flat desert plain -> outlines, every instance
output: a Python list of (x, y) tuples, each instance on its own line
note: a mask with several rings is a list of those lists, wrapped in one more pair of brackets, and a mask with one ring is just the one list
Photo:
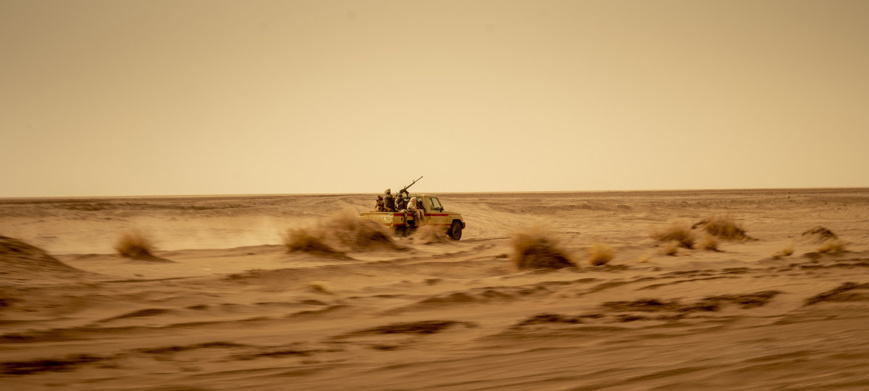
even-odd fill
[[(461, 241), (446, 240), (430, 230), (407, 238), (356, 240), (362, 231), (355, 214), (373, 209), (376, 194), (67, 199), (0, 199), (0, 388), (7, 390), (588, 390), (869, 390), (869, 189), (804, 189), (796, 190), (439, 194), (446, 209), (463, 213), (467, 226)], [(132, 233), (151, 240), (152, 254), (125, 259), (114, 250), (121, 236)], [(516, 261), (564, 256), (577, 266), (557, 269), (517, 268)], [(328, 249), (289, 251), (285, 243), (303, 237), (328, 245)], [(712, 221), (729, 221), (727, 233), (712, 230)]]

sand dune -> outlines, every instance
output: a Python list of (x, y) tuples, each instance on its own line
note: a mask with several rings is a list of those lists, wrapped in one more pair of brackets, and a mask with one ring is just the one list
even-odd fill
[(89, 274), (66, 264), (60, 261), (43, 250), (18, 239), (0, 236), (0, 276), (5, 284), (29, 286), (55, 282), (68, 278), (85, 277)]
[[(15, 390), (67, 389), (77, 390), (340, 390), (348, 388), (394, 390), (581, 390), (812, 389), (865, 390), (869, 381), (869, 189), (659, 192), (443, 194), (440, 201), (465, 215), (468, 226), (461, 241), (442, 240), (433, 232), (394, 240), (394, 245), (355, 246), (346, 241), (337, 253), (286, 250), (287, 230), (346, 229), (335, 223), (336, 210), (366, 211), (373, 206), (373, 195), (356, 195), (0, 200), (0, 285), (0, 385)], [(556, 269), (516, 268), (515, 234), (541, 225), (575, 266)], [(744, 229), (747, 237), (717, 238), (717, 251), (700, 246), (668, 248), (670, 242), (652, 237), (674, 224), (687, 226), (699, 240), (707, 235), (704, 224), (725, 215)], [(132, 229), (148, 235), (161, 262), (123, 258), (112, 249), (119, 237)], [(593, 246), (601, 243), (613, 252), (611, 261), (593, 267)]]

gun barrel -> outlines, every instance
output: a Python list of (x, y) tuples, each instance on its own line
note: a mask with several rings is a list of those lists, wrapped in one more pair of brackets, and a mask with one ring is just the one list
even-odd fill
[(418, 181), (424, 177), (422, 176), (419, 177), (419, 178), (415, 180), (410, 184), (404, 187), (402, 190), (406, 190), (413, 185)]

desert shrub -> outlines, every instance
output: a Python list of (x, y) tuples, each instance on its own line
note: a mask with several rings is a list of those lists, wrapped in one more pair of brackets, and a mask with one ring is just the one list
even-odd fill
[(662, 253), (665, 255), (671, 256), (675, 256), (678, 254), (678, 250), (681, 246), (679, 242), (677, 241), (670, 241), (665, 244), (662, 249)]
[(588, 252), (590, 257), (589, 260), (590, 264), (594, 266), (601, 266), (606, 264), (613, 259), (614, 255), (614, 249), (606, 244), (598, 243), (594, 243), (589, 247)]
[(323, 235), (339, 244), (352, 250), (360, 250), (378, 247), (398, 248), (386, 228), (377, 223), (360, 218), (353, 210), (344, 210), (330, 217), (322, 226)]
[(445, 229), (441, 226), (428, 225), (424, 225), (413, 233), (411, 238), (415, 241), (425, 244), (446, 243), (450, 241)]
[(817, 250), (817, 252), (822, 253), (837, 254), (845, 251), (845, 243), (838, 239), (829, 239), (824, 242), (821, 245)]
[(151, 241), (144, 235), (141, 232), (135, 231), (124, 233), (115, 244), (115, 249), (120, 256), (132, 259), (140, 259), (155, 258), (153, 254), (153, 246)]
[(694, 225), (694, 227), (703, 226), (706, 232), (721, 239), (730, 240), (745, 240), (750, 238), (740, 224), (736, 222), (732, 216), (724, 215), (726, 216), (712, 216)]
[(284, 243), (287, 248), (288, 252), (303, 252), (326, 253), (339, 253), (324, 242), (317, 230), (305, 229), (290, 229), (287, 234), (284, 240)]
[(560, 245), (554, 233), (540, 227), (534, 227), (516, 232), (512, 235), (513, 260), (518, 269), (558, 269), (568, 267), (576, 267), (575, 263), (571, 261), (566, 251)]
[(700, 248), (704, 250), (711, 251), (720, 251), (718, 247), (718, 241), (715, 236), (709, 235), (704, 235), (698, 243)]
[(653, 232), (652, 237), (657, 240), (663, 242), (676, 242), (679, 247), (683, 247), (687, 249), (692, 249), (696, 240), (693, 232), (689, 226), (679, 223), (672, 223), (671, 225), (661, 230)]
[(641, 263), (645, 263), (650, 261), (655, 253), (652, 251), (648, 251), (640, 256), (637, 260), (637, 262)]
[(353, 210), (344, 210), (321, 221), (316, 226), (298, 229), (289, 229), (284, 241), (289, 252), (305, 252), (329, 254), (342, 254), (346, 251), (361, 250), (376, 248), (402, 249), (393, 240), (391, 236), (384, 227), (377, 223), (362, 219)]

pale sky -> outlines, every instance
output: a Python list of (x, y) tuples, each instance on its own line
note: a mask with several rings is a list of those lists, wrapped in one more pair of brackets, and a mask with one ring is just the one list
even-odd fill
[(696, 189), (869, 186), (869, 0), (579, 1), (420, 1), (2, 0), (0, 4), (0, 197), (320, 193), (374, 193), (399, 188), (422, 175), (426, 176), (413, 190), (434, 192)]

